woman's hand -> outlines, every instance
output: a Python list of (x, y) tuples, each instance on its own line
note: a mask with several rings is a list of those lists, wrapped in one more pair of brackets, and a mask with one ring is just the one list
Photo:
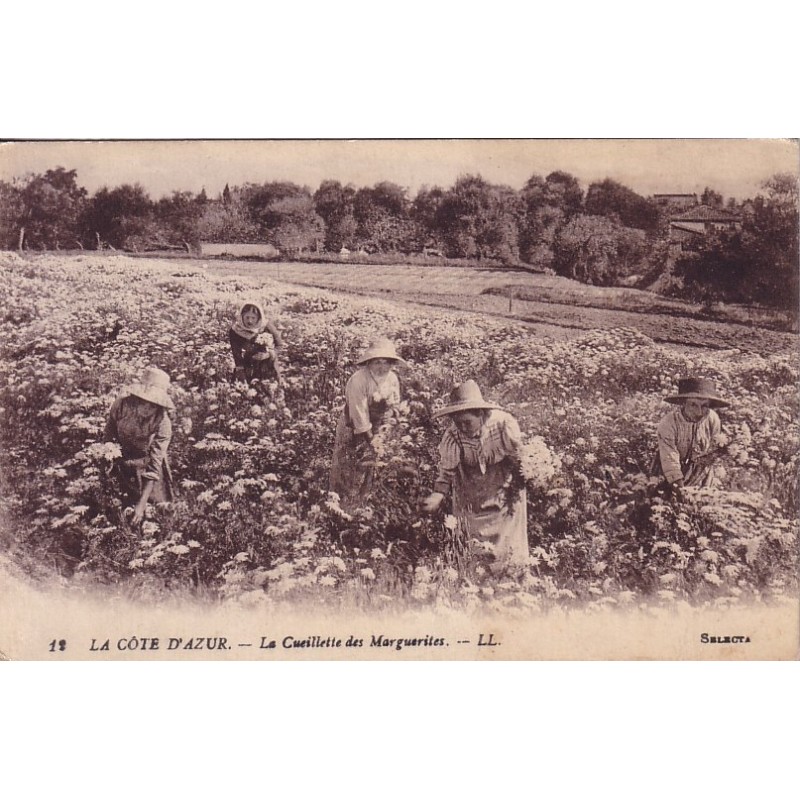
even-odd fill
[(429, 513), (434, 513), (440, 506), (444, 499), (444, 494), (437, 492), (433, 492), (428, 497), (421, 501), (421, 507), (424, 512)]
[(143, 503), (141, 499), (134, 508), (132, 519), (132, 523), (135, 527), (141, 524), (144, 519), (147, 502), (146, 498)]
[(155, 485), (154, 480), (145, 480), (140, 498), (135, 507), (132, 522), (134, 525), (138, 525), (142, 523), (149, 498)]

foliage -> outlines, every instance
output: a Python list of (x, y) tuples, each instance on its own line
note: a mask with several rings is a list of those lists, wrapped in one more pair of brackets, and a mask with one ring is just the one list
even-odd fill
[(19, 222), (23, 213), (23, 204), (20, 187), (18, 181), (12, 182), (0, 181), (0, 249), (14, 249), (18, 247), (20, 235)]
[[(340, 606), (492, 609), (523, 616), (552, 605), (596, 607), (685, 602), (716, 607), (796, 595), (799, 414), (797, 353), (756, 355), (733, 351), (686, 353), (658, 346), (635, 330), (593, 331), (567, 343), (535, 336), (522, 327), (485, 319), (403, 309), (390, 303), (239, 278), (214, 280), (167, 262), (144, 262), (119, 256), (0, 258), (0, 291), (6, 315), (0, 322), (0, 422), (5, 486), (1, 511), (12, 524), (15, 555), (21, 563), (54, 564), (80, 583), (108, 582), (134, 594), (194, 591), (270, 608), (286, 603)], [(475, 377), (487, 396), (513, 412), (527, 440), (522, 474), (528, 481), (530, 563), (498, 573), (479, 552), (466, 562), (454, 549), (447, 510), (432, 518), (420, 514), (417, 501), (431, 489), (442, 425), (430, 416), (455, 381)], [(115, 449), (100, 440), (106, 413), (118, 390), (152, 362), (172, 374), (176, 409), (170, 456), (180, 495), (172, 505), (152, 506), (142, 530), (132, 530), (106, 476)], [(404, 399), (392, 426), (376, 445), (377, 491), (373, 503), (350, 515), (326, 489), (334, 427), (356, 355), (377, 330), (393, 337), (410, 367), (401, 376)], [(666, 496), (646, 473), (653, 456), (655, 427), (680, 376), (707, 374), (736, 402), (721, 414), (729, 438), (724, 491), (687, 490), (684, 500)], [(286, 387), (232, 384), (225, 329), (243, 294), (260, 299), (283, 332)]]
[(41, 174), (33, 174), (11, 184), (6, 183), (0, 184), (0, 245), (11, 248), (22, 247), (44, 249), (74, 248), (78, 242), (79, 232), (78, 221), (85, 203), (87, 191), (77, 184), (77, 171), (58, 167)]
[(234, 194), (226, 184), (225, 191), (221, 202), (210, 202), (203, 205), (202, 216), (199, 223), (199, 233), (201, 240), (212, 242), (237, 243), (251, 243), (257, 241), (259, 233), (258, 225), (251, 218), (249, 209), (242, 199), (238, 191)]
[(171, 196), (160, 199), (154, 207), (154, 216), (158, 220), (168, 242), (185, 246), (187, 250), (196, 249), (200, 242), (201, 220), (203, 213), (204, 200), (190, 192), (173, 192)]
[(491, 185), (479, 176), (461, 176), (452, 188), (444, 194), (438, 207), (435, 220), (449, 256), (457, 257), (497, 258), (505, 262), (515, 263), (519, 256), (518, 233), (517, 221), (522, 211), (517, 194), (508, 187)]
[(660, 216), (658, 209), (653, 203), (630, 189), (609, 178), (602, 181), (593, 183), (588, 188), (585, 200), (585, 214), (607, 217), (620, 223), (624, 226), (652, 232), (658, 228)]
[(339, 181), (331, 180), (324, 180), (313, 196), (316, 211), (325, 223), (325, 247), (327, 251), (337, 252), (343, 247), (354, 247), (357, 224), (354, 214), (354, 207), (355, 189), (351, 186), (343, 187)]
[(523, 261), (545, 269), (552, 267), (553, 255), (553, 245), (556, 236), (561, 227), (582, 210), (583, 194), (576, 179), (567, 173), (559, 172), (550, 173), (545, 179), (538, 175), (532, 175), (525, 184), (520, 194), (524, 209), (519, 225), (520, 254)]
[(371, 252), (390, 252), (414, 249), (418, 238), (416, 226), (409, 214), (410, 205), (403, 188), (391, 182), (380, 182), (373, 187), (358, 189), (353, 200), (353, 214), (357, 223), (356, 236), (356, 243), (359, 248)]
[(103, 186), (89, 201), (82, 216), (81, 225), (86, 243), (99, 249), (103, 245), (109, 245), (116, 249), (130, 248), (135, 249), (144, 249), (151, 241), (162, 238), (153, 216), (154, 206), (149, 196), (140, 184), (125, 184), (112, 189)]
[(621, 279), (640, 270), (648, 255), (648, 246), (643, 231), (624, 227), (610, 219), (598, 216), (577, 215), (561, 227), (553, 243), (553, 267), (558, 273), (585, 283), (600, 285), (614, 285)]
[(797, 182), (791, 175), (776, 175), (765, 184), (766, 196), (759, 194), (744, 213), (741, 230), (723, 231), (706, 237), (694, 251), (682, 254), (675, 264), (675, 274), (684, 279), (685, 293), (691, 297), (701, 295), (710, 300), (721, 299), (737, 302), (754, 302), (790, 309), (796, 314), (798, 305), (798, 274), (800, 231), (798, 227), (799, 215)]

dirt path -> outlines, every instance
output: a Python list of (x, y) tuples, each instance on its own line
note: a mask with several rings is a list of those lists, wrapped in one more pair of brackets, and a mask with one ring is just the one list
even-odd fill
[[(417, 306), (443, 308), (513, 319), (530, 325), (544, 334), (560, 338), (571, 338), (586, 330), (628, 327), (636, 329), (659, 343), (715, 349), (736, 349), (765, 355), (797, 351), (799, 336), (740, 324), (698, 319), (688, 317), (520, 299), (481, 293), (488, 289), (504, 288), (509, 285), (539, 287), (560, 287), (565, 279), (490, 268), (469, 270), (455, 267), (383, 266), (225, 261), (208, 261), (203, 265), (211, 274), (231, 277), (240, 276), (257, 277), (363, 296), (374, 296)], [(605, 297), (610, 290), (587, 286), (586, 297)]]

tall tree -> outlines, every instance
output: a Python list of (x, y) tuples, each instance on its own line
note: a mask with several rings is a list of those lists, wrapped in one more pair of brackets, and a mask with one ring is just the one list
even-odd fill
[(577, 215), (562, 226), (556, 235), (553, 246), (554, 256), (553, 264), (558, 273), (583, 282), (598, 285), (614, 285), (624, 278), (632, 274), (645, 271), (648, 251), (646, 237), (643, 231), (624, 227), (612, 219), (594, 215)]
[(442, 236), (449, 256), (460, 257), (495, 258), (508, 262), (516, 262), (519, 257), (518, 226), (522, 213), (522, 207), (517, 193), (508, 187), (491, 185), (479, 175), (467, 175), (459, 178), (451, 189), (443, 196), (436, 214), (436, 225)]
[(141, 249), (159, 240), (161, 236), (153, 216), (153, 204), (144, 188), (138, 184), (125, 184), (111, 189), (104, 187), (96, 192), (87, 205), (82, 220), (83, 236), (97, 246), (106, 244), (118, 249)]
[(327, 251), (337, 252), (343, 247), (354, 247), (357, 228), (357, 222), (354, 215), (354, 202), (356, 191), (352, 186), (343, 186), (338, 180), (324, 180), (313, 196), (316, 213), (324, 220), (325, 228), (325, 247)]
[(274, 201), (271, 205), (271, 213), (276, 222), (270, 233), (270, 242), (283, 253), (294, 256), (304, 251), (319, 250), (324, 240), (325, 229), (323, 219), (316, 213), (312, 197), (308, 192)]
[(545, 179), (535, 174), (529, 178), (520, 193), (523, 211), (519, 226), (520, 255), (523, 261), (544, 268), (552, 267), (553, 245), (556, 235), (562, 226), (580, 212), (583, 200), (583, 194), (578, 181), (573, 175), (560, 171), (550, 173)]
[(162, 198), (158, 202), (155, 207), (154, 212), (165, 237), (169, 243), (182, 245), (188, 250), (193, 250), (198, 246), (200, 239), (200, 223), (203, 213), (204, 201), (187, 191), (182, 192), (176, 191), (171, 196)]
[(78, 221), (85, 204), (87, 193), (85, 189), (77, 184), (77, 171), (58, 167), (41, 174), (32, 175), (22, 184), (20, 194), (22, 209), (17, 221), (20, 246), (46, 248), (73, 247), (78, 243), (79, 230)]
[(700, 199), (701, 204), (717, 208), (722, 208), (723, 204), (723, 196), (719, 193), (708, 187), (706, 187), (703, 192)]
[(571, 218), (582, 211), (583, 201), (583, 193), (578, 179), (569, 173), (562, 171), (554, 171), (547, 175), (545, 182), (550, 204), (555, 205), (562, 209), (566, 218)]
[(21, 189), (17, 182), (10, 182), (0, 181), (0, 249), (14, 249), (20, 246), (20, 223), (23, 213), (23, 203)]
[(241, 190), (242, 199), (248, 208), (251, 219), (259, 226), (261, 236), (266, 240), (270, 238), (271, 233), (281, 221), (281, 215), (276, 209), (276, 205), (287, 198), (310, 197), (309, 191), (292, 182), (268, 182), (260, 185), (248, 185)]
[(202, 214), (198, 224), (199, 230), (199, 238), (203, 241), (229, 243), (251, 243), (257, 241), (259, 234), (259, 227), (251, 218), (248, 206), (244, 202), (238, 190), (232, 191), (227, 185), (221, 202), (208, 202), (202, 206)]
[(653, 203), (622, 184), (608, 178), (602, 181), (593, 183), (589, 186), (585, 201), (585, 210), (587, 214), (607, 217), (618, 221), (625, 226), (653, 232), (658, 228), (660, 217), (658, 209)]
[(410, 206), (405, 189), (391, 182), (381, 182), (371, 188), (363, 187), (356, 192), (353, 202), (353, 214), (357, 224), (356, 236), (358, 245), (372, 251), (386, 252), (409, 249), (410, 240), (414, 237), (414, 227), (409, 215)]
[(416, 228), (417, 251), (426, 246), (438, 248), (443, 245), (441, 233), (437, 226), (437, 217), (439, 208), (446, 191), (438, 186), (423, 186), (418, 190), (410, 209), (410, 216), (414, 223)]

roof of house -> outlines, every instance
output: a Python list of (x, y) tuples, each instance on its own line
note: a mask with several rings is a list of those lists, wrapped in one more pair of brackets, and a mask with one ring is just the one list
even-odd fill
[(671, 222), (669, 226), (673, 229), (683, 231), (697, 235), (703, 236), (703, 232), (675, 222)]
[(740, 216), (725, 210), (711, 207), (707, 205), (700, 205), (670, 216), (670, 221), (677, 222), (703, 221), (736, 222), (740, 221)]

